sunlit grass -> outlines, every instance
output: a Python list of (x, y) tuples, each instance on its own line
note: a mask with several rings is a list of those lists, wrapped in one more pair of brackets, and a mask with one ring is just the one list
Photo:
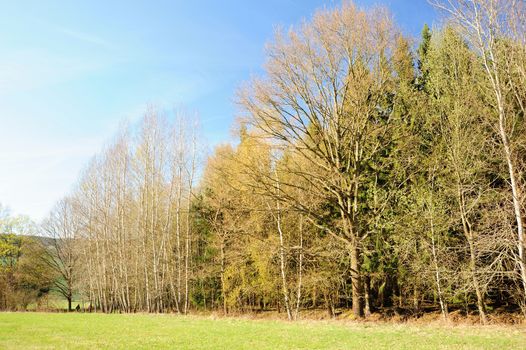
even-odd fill
[(26, 313), (0, 313), (0, 349), (454, 349), (526, 349), (526, 335), (523, 328), (489, 327), (472, 327), (414, 326), (398, 324), (341, 323), (317, 321), (292, 323), (281, 321), (236, 319), (214, 319), (205, 317), (137, 314), (133, 315), (116, 314), (46, 313)]

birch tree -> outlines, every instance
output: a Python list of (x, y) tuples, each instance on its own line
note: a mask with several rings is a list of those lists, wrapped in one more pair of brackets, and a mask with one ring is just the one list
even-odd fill
[[(486, 79), (480, 82), (492, 97), (493, 112), (486, 117), (493, 122), (494, 129), (500, 140), (502, 158), (507, 167), (507, 174), (506, 179), (509, 183), (510, 193), (510, 200), (515, 219), (517, 263), (524, 296), (526, 298), (526, 272), (524, 226), (524, 212), (523, 203), (524, 181), (521, 173), (519, 137), (518, 131), (522, 129), (521, 115), (525, 112), (516, 92), (524, 90), (523, 80), (508, 79), (515, 74), (524, 77), (524, 64), (525, 60), (524, 49), (526, 42), (526, 6), (523, 1), (511, 0), (456, 0), (438, 1), (432, 0), (432, 4), (449, 14), (462, 30), (466, 39), (476, 51), (481, 60), (485, 73)], [(510, 50), (509, 42), (512, 48), (519, 48)]]

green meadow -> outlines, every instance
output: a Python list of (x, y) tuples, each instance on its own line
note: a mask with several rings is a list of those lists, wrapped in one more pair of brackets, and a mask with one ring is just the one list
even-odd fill
[(351, 323), (320, 321), (304, 321), (294, 322), (224, 318), (216, 319), (209, 317), (136, 314), (124, 314), (40, 313), (0, 313), (0, 349), (248, 349), (252, 350), (261, 349), (526, 349), (526, 329), (517, 327), (488, 326), (484, 327), (431, 325), (423, 326), (405, 324), (369, 323)]

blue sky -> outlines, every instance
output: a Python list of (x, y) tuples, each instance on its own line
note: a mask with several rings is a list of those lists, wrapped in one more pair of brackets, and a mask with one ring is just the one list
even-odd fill
[[(42, 219), (58, 199), (70, 191), (84, 165), (109, 140), (123, 120), (138, 120), (149, 103), (167, 109), (176, 107), (199, 112), (203, 133), (210, 146), (231, 140), (230, 130), (237, 110), (232, 102), (237, 87), (252, 75), (260, 73), (264, 58), (264, 44), (271, 40), (275, 26), (289, 27), (309, 18), (317, 8), (338, 6), (341, 1), (303, 0), (282, 0), (250, 1), (246, 0), (128, 1), (23, 1), (1, 0), (0, 20), (0, 203), (10, 206), (13, 212), (29, 215), (36, 220)], [(388, 6), (404, 32), (417, 36), (424, 22), (433, 23), (434, 13), (425, 0), (355, 1), (360, 5), (380, 4)]]

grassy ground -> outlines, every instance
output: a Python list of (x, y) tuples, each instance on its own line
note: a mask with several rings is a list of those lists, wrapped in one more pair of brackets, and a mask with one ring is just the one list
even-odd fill
[(0, 313), (0, 349), (249, 349), (253, 350), (260, 349), (526, 349), (526, 333), (524, 328), (490, 327), (476, 327), (414, 326), (399, 324), (374, 324), (360, 323), (348, 324), (318, 321), (291, 323), (282, 321), (231, 319), (213, 319), (204, 317), (136, 314), (138, 315), (59, 313), (31, 313)]

